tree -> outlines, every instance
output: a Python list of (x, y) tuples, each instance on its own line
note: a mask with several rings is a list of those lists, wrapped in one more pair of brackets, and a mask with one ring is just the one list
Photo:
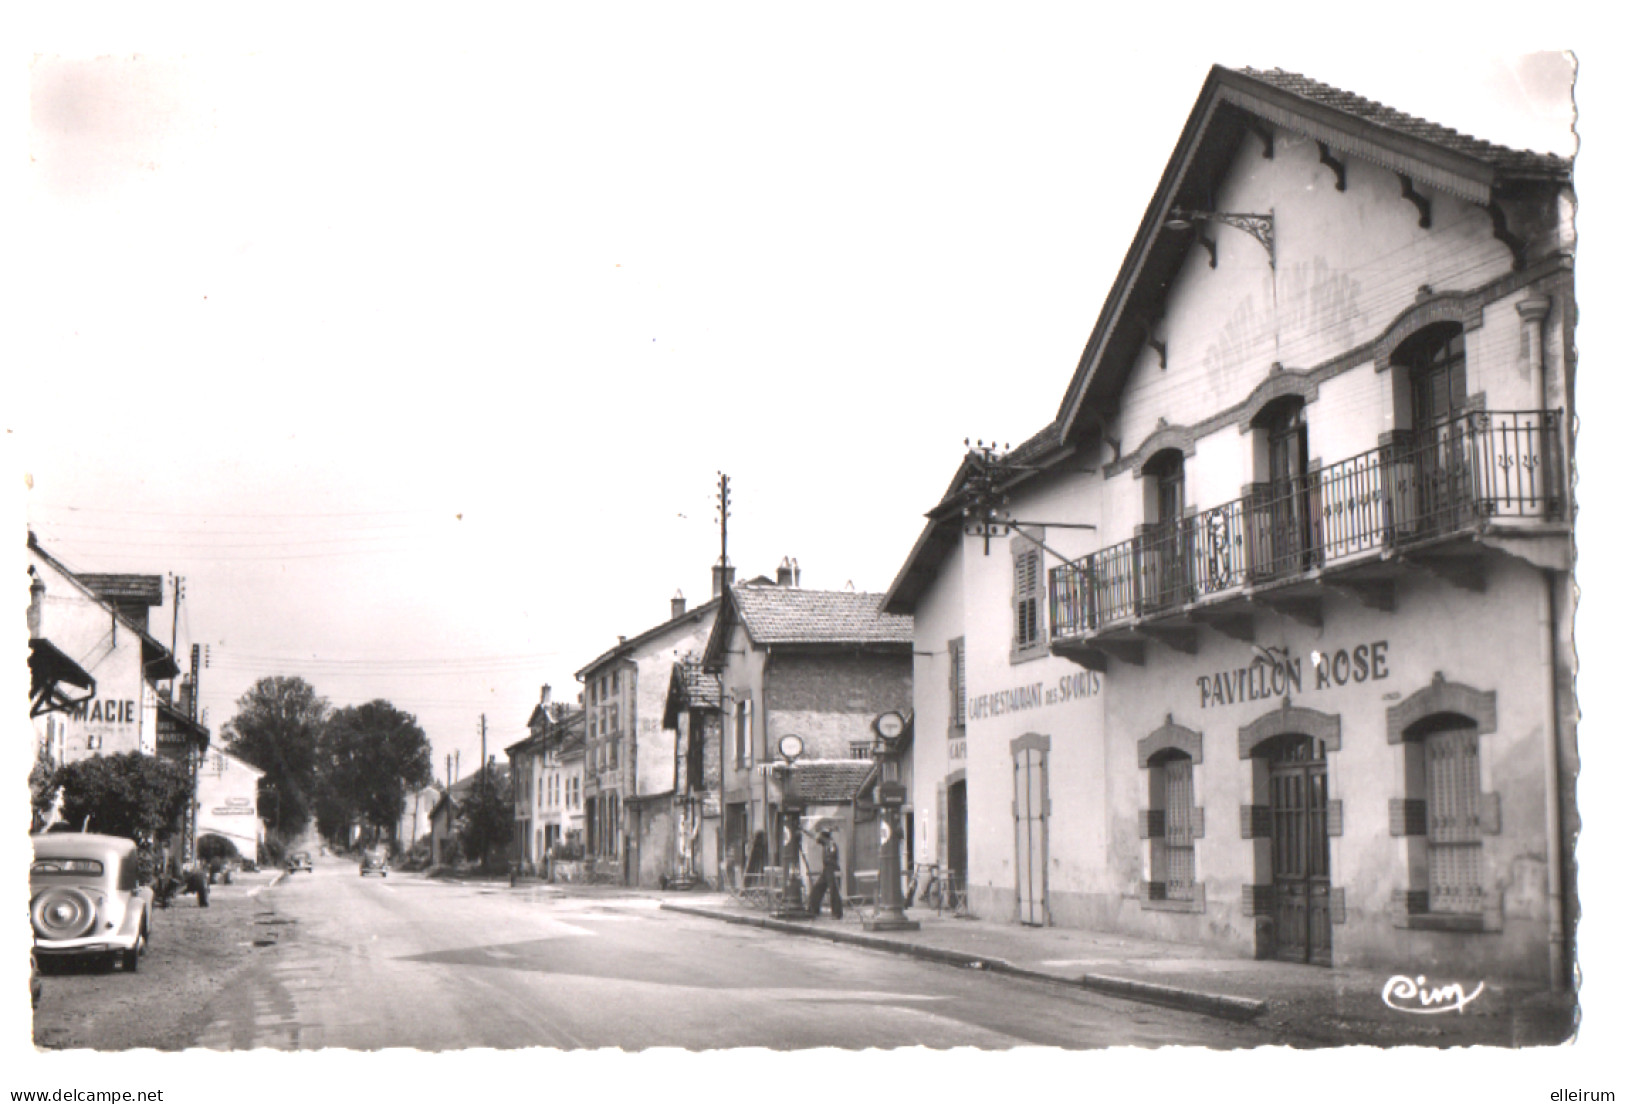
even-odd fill
[(56, 779), (62, 790), (62, 819), (73, 828), (147, 842), (177, 826), (192, 791), (191, 777), (184, 765), (136, 752), (130, 752), (75, 761), (57, 770)]
[(511, 840), (514, 830), (514, 814), (510, 781), (507, 775), (496, 771), (494, 758), (476, 774), (471, 788), (459, 807), (459, 836), (462, 853), (469, 858), (479, 857), (483, 866), (488, 868), (492, 850), (501, 850)]
[(295, 835), (310, 822), (314, 809), (317, 783), (316, 766), (317, 740), (331, 708), (302, 678), (276, 676), (261, 679), (237, 701), (237, 715), (222, 728), (229, 752), (265, 772), (260, 791), (259, 814), (280, 835)]
[(57, 777), (57, 767), (53, 757), (42, 748), (29, 775), (29, 783), (31, 802), (31, 831), (38, 831), (42, 829), (56, 802), (60, 787)]
[(240, 853), (235, 843), (227, 837), (213, 833), (207, 833), (198, 837), (196, 847), (198, 858), (205, 863), (211, 863), (217, 860), (228, 860), (240, 857)]
[(427, 785), (432, 779), (432, 755), (429, 741), (414, 716), (381, 699), (358, 706), (341, 708), (327, 720), (318, 742), (318, 771), (320, 782), (317, 810), (318, 827), (329, 837), (339, 836), (353, 823), (372, 829), (371, 835), (393, 831), (403, 813), (408, 790)]

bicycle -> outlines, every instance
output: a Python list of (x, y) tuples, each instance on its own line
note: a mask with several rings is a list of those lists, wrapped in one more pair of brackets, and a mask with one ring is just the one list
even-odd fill
[(956, 916), (969, 916), (966, 895), (958, 875), (952, 871), (941, 871), (937, 863), (917, 864), (906, 888), (904, 908), (913, 907), (917, 898), (923, 906), (940, 914), (945, 910)]
[(904, 887), (904, 908), (913, 907), (917, 897), (921, 897), (922, 889), (929, 889), (936, 881), (937, 863), (918, 863), (914, 867)]

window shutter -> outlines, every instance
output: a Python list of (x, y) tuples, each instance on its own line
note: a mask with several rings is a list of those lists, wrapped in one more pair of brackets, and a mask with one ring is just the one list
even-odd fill
[(1193, 839), (1191, 814), (1193, 803), (1192, 763), (1189, 758), (1171, 758), (1163, 766), (1166, 789), (1165, 809), (1166, 821), (1165, 835), (1169, 843), (1182, 846), (1189, 845)]
[(1037, 549), (1024, 549), (1015, 556), (1015, 588), (1016, 645), (1018, 649), (1030, 647), (1040, 642), (1042, 635), (1039, 600), (1041, 589), (1041, 552)]
[(951, 722), (954, 727), (964, 728), (966, 724), (966, 670), (963, 637), (949, 642), (950, 668)]
[(1478, 736), (1475, 731), (1462, 729), (1432, 734), (1423, 742), (1429, 870), (1429, 911), (1453, 913), (1479, 911), (1482, 907), (1482, 849), (1480, 843), (1480, 810)]
[(1476, 733), (1464, 730), (1438, 733), (1427, 738), (1424, 744), (1428, 793), (1426, 798), (1430, 841), (1442, 843), (1474, 842), (1479, 837), (1479, 770)]

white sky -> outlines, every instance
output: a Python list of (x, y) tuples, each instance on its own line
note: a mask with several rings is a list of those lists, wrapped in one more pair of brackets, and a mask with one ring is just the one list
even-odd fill
[[(276, 8), (278, 22), (219, 23), (166, 9), (101, 9), (96, 19), (35, 22), (9, 73), (19, 99), (20, 284), (12, 296), (27, 355), (6, 424), (14, 464), (30, 478), (26, 518), (49, 550), (79, 570), (184, 574), (180, 645), (211, 644), (202, 697), (217, 730), (257, 677), (299, 673), (338, 706), (383, 696), (420, 717), (437, 749), (475, 763), (482, 710), (495, 754), (518, 736), (543, 681), (573, 701), (576, 671), (616, 641), (662, 621), (674, 590), (703, 602), (717, 551), (716, 472), (733, 477), (730, 555), (743, 579), (797, 556), (806, 587), (886, 589), (971, 436), (1018, 442), (1049, 421), (1210, 64), (1287, 68), (1502, 144), (1572, 153), (1566, 61), (1528, 49), (1580, 47), (1582, 112), (1615, 58), (1584, 49), (1601, 32), (1562, 17), (1542, 36), (1537, 7), (1505, 10), (1505, 39), (1395, 52), (1304, 28), (1293, 10), (1119, 13), (1107, 24), (1056, 8), (832, 7), (769, 14), (755, 7), (574, 5), (543, 15), (496, 7), (479, 19), (411, 7)], [(1417, 13), (1395, 5), (1389, 23), (1430, 41)], [(1379, 9), (1343, 5), (1336, 19), (1367, 19)], [(169, 640), (169, 608), (154, 612), (154, 635)]]

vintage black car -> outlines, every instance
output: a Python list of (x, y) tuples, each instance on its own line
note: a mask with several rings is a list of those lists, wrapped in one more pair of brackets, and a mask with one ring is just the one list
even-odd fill
[(292, 854), (288, 861), (288, 870), (290, 874), (300, 872), (313, 873), (313, 867), (311, 855), (308, 851), (300, 851)]
[(99, 959), (109, 966), (120, 963), (126, 972), (136, 972), (150, 936), (152, 890), (137, 884), (137, 845), (129, 839), (86, 833), (53, 833), (32, 836), (33, 860), (30, 870), (30, 913), (34, 935), (34, 954), (42, 964), (69, 958)]

